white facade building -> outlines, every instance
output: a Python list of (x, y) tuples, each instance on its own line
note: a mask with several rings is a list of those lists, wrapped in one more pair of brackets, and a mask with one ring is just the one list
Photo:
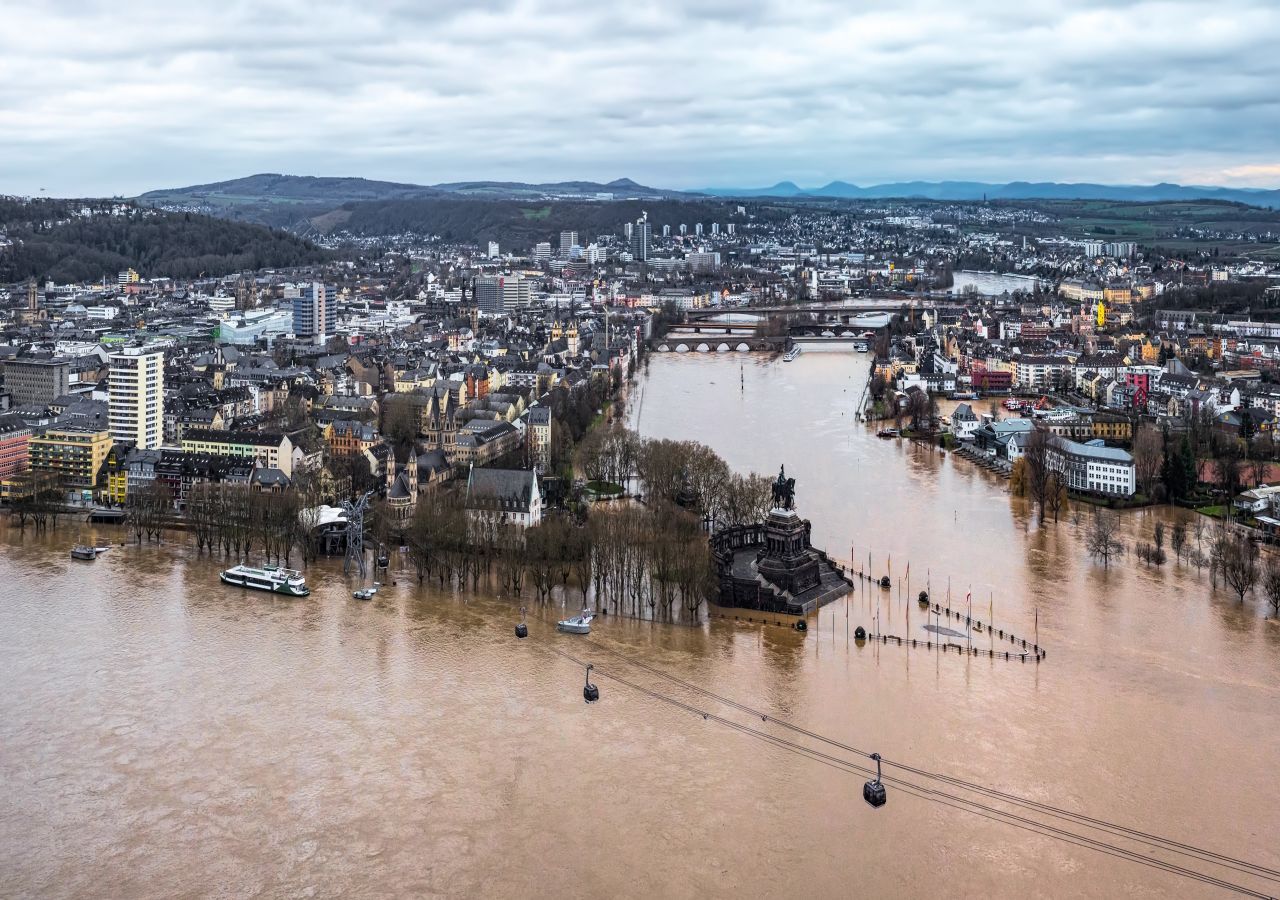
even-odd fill
[(142, 348), (126, 348), (120, 352), (111, 354), (109, 377), (109, 422), (113, 440), (133, 442), (137, 449), (154, 449), (162, 444), (164, 433), (164, 417), (163, 386), (164, 352)]
[(1129, 453), (1121, 449), (1108, 447), (1096, 440), (1083, 444), (1060, 438), (1050, 443), (1047, 455), (1050, 467), (1064, 475), (1069, 489), (1082, 492), (1128, 497), (1136, 493), (1136, 478), (1134, 461)]

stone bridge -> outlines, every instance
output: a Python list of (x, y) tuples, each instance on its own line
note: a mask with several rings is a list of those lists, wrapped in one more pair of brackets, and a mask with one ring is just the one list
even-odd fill
[(678, 335), (650, 340), (651, 349), (657, 352), (669, 352), (684, 353), (688, 352), (711, 353), (750, 352), (779, 352), (785, 349), (788, 338), (784, 336), (759, 336), (737, 335), (715, 337), (711, 336), (702, 337), (685, 335)]

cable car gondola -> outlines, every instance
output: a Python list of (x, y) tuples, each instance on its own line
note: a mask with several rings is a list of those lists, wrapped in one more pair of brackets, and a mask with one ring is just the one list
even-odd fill
[(874, 808), (879, 808), (887, 802), (886, 790), (881, 781), (881, 756), (877, 753), (872, 753), (871, 758), (877, 762), (877, 774), (875, 779), (864, 784), (863, 795), (866, 802)]

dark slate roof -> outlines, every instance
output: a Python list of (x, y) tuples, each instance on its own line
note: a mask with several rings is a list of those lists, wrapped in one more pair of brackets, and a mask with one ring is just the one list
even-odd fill
[(533, 471), (484, 468), (473, 468), (469, 474), (466, 495), (466, 506), (472, 509), (507, 509), (521, 511), (529, 509), (536, 486), (536, 476)]

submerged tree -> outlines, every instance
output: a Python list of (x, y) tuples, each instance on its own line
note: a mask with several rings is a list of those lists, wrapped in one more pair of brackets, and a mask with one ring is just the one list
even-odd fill
[(1280, 557), (1275, 554), (1270, 554), (1263, 569), (1262, 578), (1262, 585), (1273, 616), (1280, 617)]
[(1119, 515), (1106, 513), (1099, 509), (1095, 509), (1094, 515), (1086, 535), (1086, 547), (1091, 556), (1101, 560), (1105, 568), (1109, 566), (1110, 559), (1114, 556), (1123, 555), (1124, 545), (1117, 537), (1119, 526)]
[(1237, 595), (1238, 601), (1242, 603), (1246, 593), (1250, 592), (1258, 582), (1259, 570), (1255, 549), (1247, 537), (1241, 534), (1232, 534), (1223, 529), (1214, 544), (1212, 561), (1216, 571), (1220, 573), (1224, 581)]

